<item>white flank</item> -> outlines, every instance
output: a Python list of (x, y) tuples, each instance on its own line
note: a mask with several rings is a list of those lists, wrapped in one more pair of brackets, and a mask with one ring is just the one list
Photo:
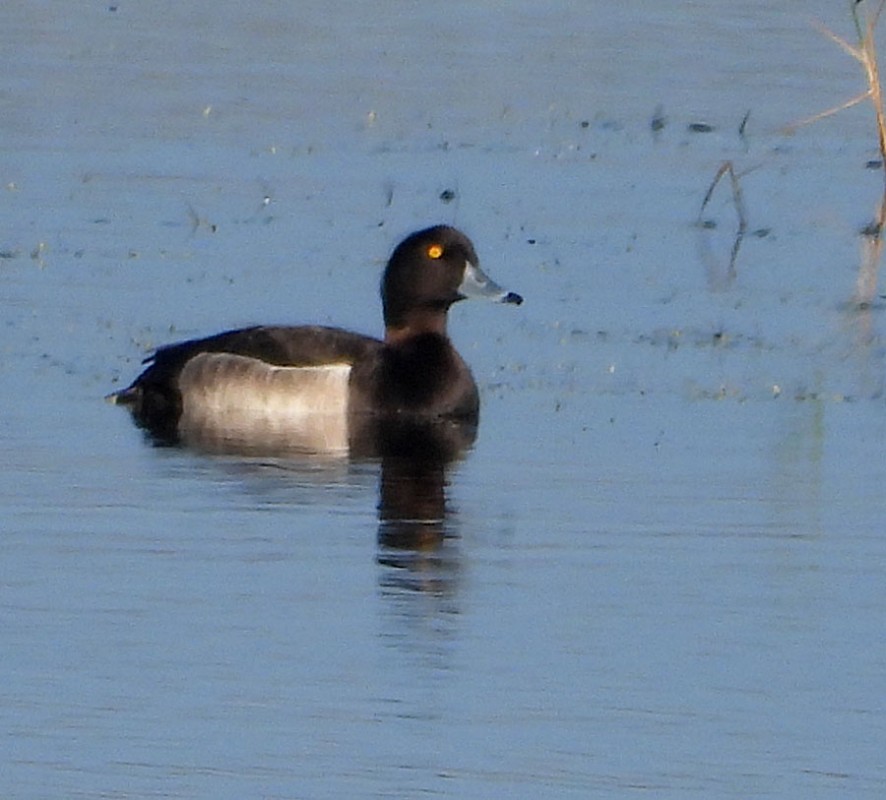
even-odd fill
[(270, 450), (310, 453), (345, 453), (348, 447), (348, 428), (347, 424), (349, 365), (339, 364), (320, 367), (278, 367), (250, 358), (224, 353), (203, 353), (188, 361), (178, 380), (183, 400), (183, 411), (178, 430), (187, 442), (219, 449)]

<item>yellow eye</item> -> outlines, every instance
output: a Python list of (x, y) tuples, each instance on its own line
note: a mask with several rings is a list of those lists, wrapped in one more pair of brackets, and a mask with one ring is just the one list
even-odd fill
[(432, 259), (438, 259), (442, 256), (443, 252), (443, 247), (438, 244), (433, 244), (428, 247), (427, 252), (428, 257)]

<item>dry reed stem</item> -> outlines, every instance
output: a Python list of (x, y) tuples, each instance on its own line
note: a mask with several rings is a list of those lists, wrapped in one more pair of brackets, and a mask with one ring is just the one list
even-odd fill
[(880, 0), (875, 11), (866, 15), (864, 27), (858, 15), (858, 1), (852, 4), (852, 13), (859, 44), (857, 59), (863, 65), (868, 83), (868, 93), (876, 113), (879, 146), (884, 176), (884, 192), (881, 197), (875, 219), (864, 232), (862, 248), (862, 261), (856, 284), (855, 303), (859, 309), (870, 308), (876, 298), (878, 275), (884, 245), (883, 232), (886, 221), (886, 122), (874, 31), (886, 1)]
[[(863, 35), (857, 12), (857, 3), (852, 6), (853, 17), (860, 40), (860, 60), (864, 68), (868, 82), (871, 101), (875, 110), (878, 129), (878, 142), (881, 156), (886, 163), (886, 112), (884, 112), (883, 99), (874, 31), (886, 0), (881, 0), (875, 12), (868, 15)], [(886, 175), (886, 167), (883, 174)], [(881, 220), (883, 213), (881, 208)]]
[(857, 45), (853, 45), (820, 23), (812, 23), (820, 32), (839, 46), (862, 66), (867, 84), (867, 90), (842, 104), (785, 127), (785, 132), (792, 132), (800, 127), (825, 118), (870, 99), (876, 115), (878, 144), (881, 157), (884, 180), (884, 187), (874, 220), (863, 229), (862, 261), (856, 284), (855, 303), (858, 308), (869, 308), (876, 296), (877, 276), (884, 246), (883, 231), (886, 226), (886, 111), (884, 105), (875, 35), (876, 26), (886, 4), (886, 0), (880, 0), (875, 9), (860, 15), (859, 8), (864, 0), (850, 0), (851, 12), (856, 31)]
[[(875, 37), (875, 29), (880, 16), (886, 4), (886, 0), (881, 0), (874, 11), (866, 14), (864, 21), (860, 18), (858, 8), (861, 0), (850, 0), (852, 14), (859, 45), (854, 46), (819, 22), (812, 23), (820, 32), (839, 46), (854, 59), (860, 63), (864, 71), (868, 87), (863, 93), (839, 105), (802, 120), (790, 124), (784, 128), (785, 132), (793, 132), (798, 128), (825, 118), (870, 99), (876, 113), (878, 136), (878, 143), (882, 159), (886, 162), (886, 113), (884, 107)], [(884, 181), (886, 181), (886, 169), (884, 169)], [(884, 187), (884, 199), (886, 199), (886, 187)]]
[(697, 222), (701, 222), (701, 218), (707, 205), (711, 198), (716, 187), (724, 175), (728, 174), (730, 178), (733, 202), (738, 219), (738, 231), (739, 237), (745, 233), (747, 225), (743, 196), (738, 176), (731, 161), (725, 161), (721, 165), (707, 191), (700, 208)]

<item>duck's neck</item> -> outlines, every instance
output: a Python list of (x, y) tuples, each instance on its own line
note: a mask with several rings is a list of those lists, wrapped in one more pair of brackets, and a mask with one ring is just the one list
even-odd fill
[(445, 338), (447, 334), (447, 314), (436, 309), (414, 309), (395, 321), (386, 321), (385, 334), (385, 343), (389, 345), (396, 345), (401, 344), (407, 340), (423, 334), (436, 334)]

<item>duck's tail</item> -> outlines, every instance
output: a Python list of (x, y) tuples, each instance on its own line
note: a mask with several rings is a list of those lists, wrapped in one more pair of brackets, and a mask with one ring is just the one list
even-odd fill
[(138, 403), (141, 395), (140, 389), (135, 386), (130, 386), (126, 388), (109, 394), (104, 397), (105, 401), (113, 405), (128, 406), (133, 406)]

